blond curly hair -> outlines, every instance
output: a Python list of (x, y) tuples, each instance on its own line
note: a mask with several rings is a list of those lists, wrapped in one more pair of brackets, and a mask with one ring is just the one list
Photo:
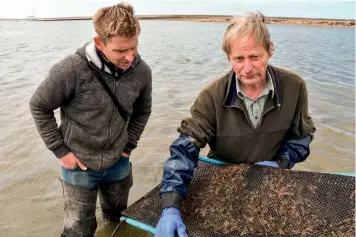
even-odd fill
[(97, 11), (93, 18), (93, 22), (95, 30), (98, 35), (105, 43), (109, 39), (114, 36), (119, 36), (129, 38), (131, 38), (136, 35), (140, 35), (140, 25), (138, 19), (134, 15), (134, 11), (133, 7), (129, 4), (121, 3), (116, 5), (102, 8)]

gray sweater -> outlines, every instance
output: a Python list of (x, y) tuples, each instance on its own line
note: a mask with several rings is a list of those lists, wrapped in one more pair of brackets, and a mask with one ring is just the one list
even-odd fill
[[(150, 67), (138, 55), (130, 68), (125, 71), (119, 81), (112, 77), (110, 70), (102, 64), (95, 50), (93, 40), (78, 50), (76, 54), (70, 55), (52, 67), (49, 74), (36, 90), (30, 101), (30, 107), (38, 132), (48, 148), (59, 158), (72, 151), (84, 165), (93, 170), (101, 170), (109, 168), (119, 160), (123, 151), (129, 154), (135, 148), (146, 125), (151, 112), (152, 100), (152, 76)], [(127, 122), (121, 117), (112, 100), (100, 83), (93, 75), (92, 71), (88, 66), (88, 62), (92, 62), (99, 70), (103, 67), (101, 74), (104, 80), (117, 98), (121, 106), (130, 118)], [(60, 107), (61, 122), (59, 128), (54, 115), (54, 111)]]

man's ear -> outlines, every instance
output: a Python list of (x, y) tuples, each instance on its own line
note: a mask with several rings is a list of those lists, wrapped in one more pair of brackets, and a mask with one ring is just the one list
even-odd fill
[(272, 41), (270, 44), (269, 52), (267, 53), (269, 53), (269, 57), (272, 57), (275, 49), (274, 50), (274, 45)]
[(94, 42), (97, 48), (101, 51), (103, 51), (104, 47), (104, 43), (101, 38), (97, 35), (97, 36), (94, 37)]

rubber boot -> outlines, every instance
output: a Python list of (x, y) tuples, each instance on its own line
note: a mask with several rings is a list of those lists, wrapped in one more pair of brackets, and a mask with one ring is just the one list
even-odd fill
[(121, 212), (127, 208), (128, 199), (129, 191), (133, 184), (132, 170), (129, 175), (124, 180), (117, 182), (113, 183), (109, 183), (99, 182), (99, 195), (100, 201), (103, 217), (104, 222), (111, 222), (118, 223), (121, 216)]
[(97, 189), (88, 189), (80, 187), (74, 186), (70, 184), (63, 182), (64, 196), (64, 211), (65, 209), (64, 226), (63, 231), (61, 235), (63, 237), (93, 237), (97, 227), (96, 217), (95, 215), (96, 207), (96, 203), (98, 191)]

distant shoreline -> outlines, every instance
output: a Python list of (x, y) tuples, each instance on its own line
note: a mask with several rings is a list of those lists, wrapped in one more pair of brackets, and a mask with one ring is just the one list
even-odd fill
[[(267, 24), (277, 24), (300, 25), (307, 25), (321, 27), (328, 27), (351, 28), (355, 28), (355, 19), (333, 19), (311, 18), (306, 18), (284, 17), (267, 17)], [(234, 16), (224, 15), (139, 15), (136, 17), (140, 20), (157, 20), (180, 21), (203, 22), (227, 22)], [(86, 20), (91, 20), (93, 17), (57, 17), (53, 18), (48, 18), (26, 19), (0, 19), (0, 21), (21, 21), (25, 20), (30, 21), (63, 21)]]

